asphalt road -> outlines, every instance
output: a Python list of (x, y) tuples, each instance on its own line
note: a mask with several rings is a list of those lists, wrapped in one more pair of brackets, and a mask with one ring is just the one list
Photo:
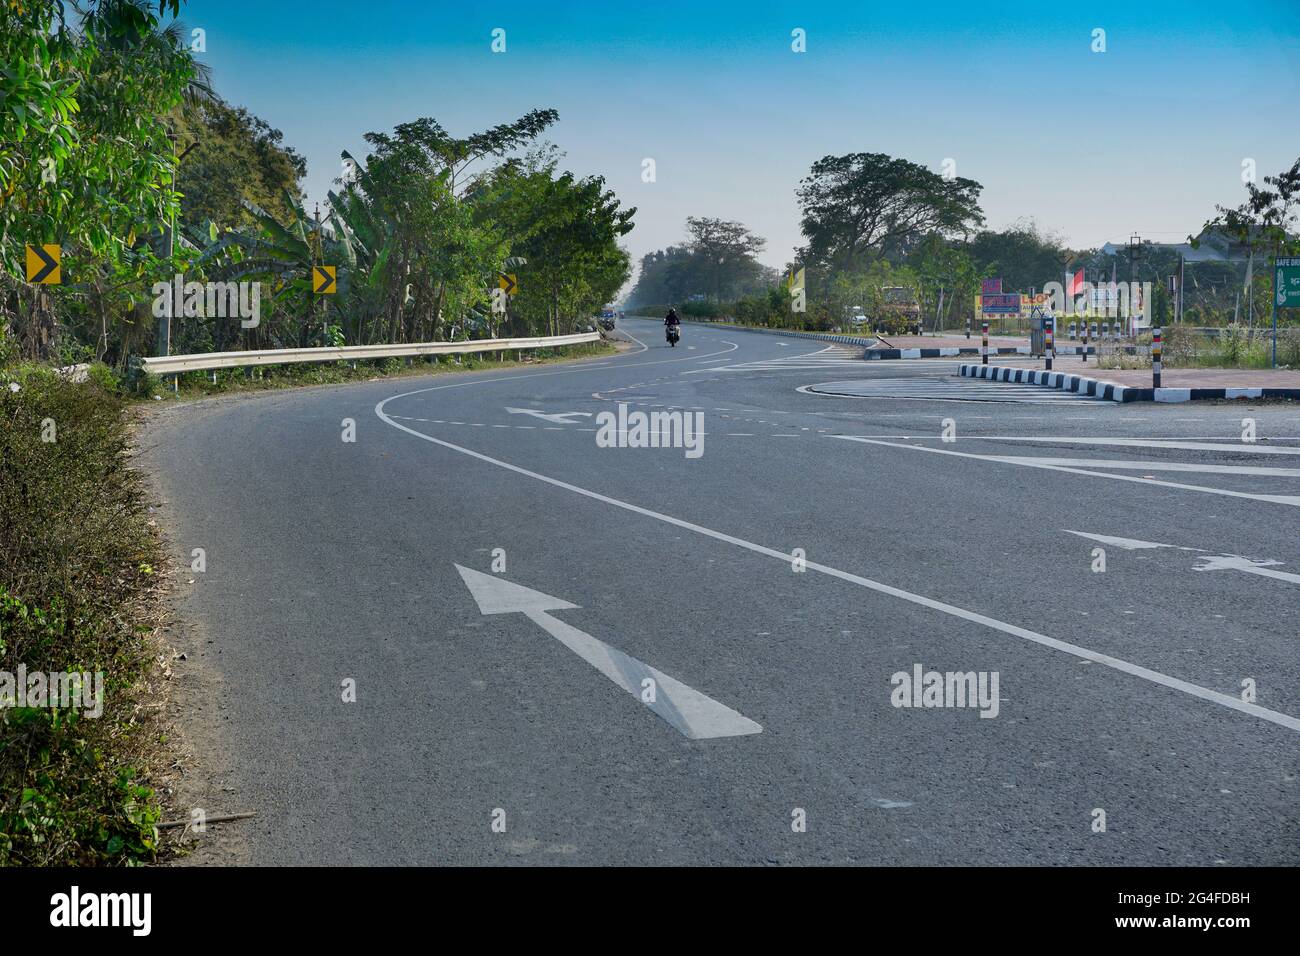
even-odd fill
[[(639, 342), (617, 357), (567, 365), (260, 394), (161, 409), (141, 436), (146, 462), (160, 475), (163, 519), (180, 565), (202, 546), (208, 569), (179, 578), (179, 686), (190, 694), (189, 736), (208, 747), (207, 812), (255, 809), (254, 821), (211, 831), (197, 861), (334, 864), (1293, 864), (1300, 861), (1300, 652), (1300, 408), (1283, 405), (1122, 405), (1043, 397), (988, 382), (951, 383), (948, 362), (869, 362), (823, 343), (691, 325), (673, 350), (652, 322), (620, 323)], [(704, 442), (689, 448), (601, 447), (601, 418), (624, 402), (628, 412), (699, 412)], [(901, 707), (892, 675), (928, 671), (997, 675), (997, 701), (980, 707)], [(809, 385), (872, 382), (866, 398), (816, 394)], [(1242, 442), (1243, 418), (1254, 418), (1258, 441)], [(344, 419), (355, 420), (355, 442), (343, 441)]]

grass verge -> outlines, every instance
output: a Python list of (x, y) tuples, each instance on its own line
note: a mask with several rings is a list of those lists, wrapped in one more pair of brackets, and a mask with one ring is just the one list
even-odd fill
[[(77, 865), (142, 863), (155, 858), (160, 805), (150, 776), (162, 736), (151, 703), (159, 677), (151, 643), (155, 613), (155, 572), (163, 552), (149, 520), (139, 475), (127, 466), (128, 442), (123, 402), (96, 382), (71, 383), (47, 370), (28, 368), (0, 375), (0, 699), (0, 865)], [(44, 700), (37, 675), (85, 674), (91, 699), (51, 693)]]

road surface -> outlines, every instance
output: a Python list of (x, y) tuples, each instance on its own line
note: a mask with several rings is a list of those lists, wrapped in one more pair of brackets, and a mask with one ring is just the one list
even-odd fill
[[(620, 356), (566, 365), (278, 392), (174, 406), (156, 414), (142, 436), (143, 456), (160, 478), (163, 520), (180, 566), (178, 688), (210, 771), (193, 797), (213, 812), (256, 810), (256, 819), (210, 832), (195, 861), (326, 864), (1275, 864), (1300, 862), (1300, 652), (1300, 410), (1288, 405), (1119, 405), (952, 377), (947, 361), (863, 362), (852, 349), (758, 333), (687, 325), (679, 348), (667, 348), (655, 323), (629, 319), (619, 324), (636, 341)], [(634, 448), (635, 412), (699, 412), (704, 434), (692, 447)], [(993, 695), (965, 702), (960, 679), (905, 700), (930, 671), (964, 675)], [(206, 572), (188, 572), (193, 548), (205, 549)], [(838, 383), (860, 395), (824, 395), (816, 387)], [(1243, 442), (1243, 418), (1254, 418), (1257, 441)]]

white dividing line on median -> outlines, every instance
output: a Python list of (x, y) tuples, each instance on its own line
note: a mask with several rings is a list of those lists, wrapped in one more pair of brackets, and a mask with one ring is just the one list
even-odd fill
[(1110, 469), (1260, 476), (1265, 477), (1300, 477), (1300, 469), (1292, 468), (1240, 465), (1225, 465), (1118, 459), (1059, 458), (1024, 456), (988, 456), (989, 460), (999, 461), (1015, 464), (1043, 464), (1079, 468), (1093, 467)]
[[(1238, 442), (1233, 444), (1224, 444), (1216, 442), (1231, 442), (1230, 438), (1204, 440), (1186, 439), (1052, 436), (989, 436), (971, 435), (971, 439), (992, 441), (1033, 442), (1061, 444), (1074, 444), (1182, 450), (1200, 450), (1271, 455), (1300, 455), (1300, 447), (1268, 447), (1255, 443)], [(1266, 440), (1294, 441), (1299, 439), (1286, 437)]]
[(1030, 459), (1019, 459), (1007, 456), (985, 455), (947, 450), (912, 444), (899, 444), (895, 441), (880, 441), (860, 436), (840, 435), (826, 435), (825, 437), (893, 448), (904, 449), (984, 461), (1057, 471), (1067, 473), (1135, 483), (1148, 486), (1156, 486), (1300, 507), (1300, 496), (1258, 494), (1204, 486), (1199, 486), (1089, 470), (1080, 468), (1044, 463)]
[[(940, 601), (812, 561), (805, 561), (807, 569), (1046, 647), (1105, 666), (1129, 675), (1300, 733), (1300, 719), (1136, 664)], [(423, 440), (520, 475), (579, 495), (777, 560), (788, 567), (792, 559), (791, 554), (637, 505), (539, 473), (426, 434), (397, 422), (385, 413), (384, 406), (389, 402), (421, 393), (424, 389), (398, 395), (380, 401), (375, 407), (376, 415), (391, 426)]]

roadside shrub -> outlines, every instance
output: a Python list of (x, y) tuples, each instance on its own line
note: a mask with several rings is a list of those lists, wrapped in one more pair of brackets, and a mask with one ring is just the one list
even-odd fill
[(96, 718), (70, 707), (0, 706), (0, 864), (53, 865), (138, 862), (153, 857), (159, 809), (141, 767), (145, 733), (137, 713), (138, 688), (151, 663), (143, 636), (150, 628), (146, 596), (160, 556), (157, 541), (150, 531), (139, 476), (127, 466), (127, 434), (121, 400), (97, 382), (72, 383), (48, 370), (27, 367), (0, 374), (0, 625), (0, 669), (14, 676), (24, 664), (28, 672), (103, 672), (103, 712)]

